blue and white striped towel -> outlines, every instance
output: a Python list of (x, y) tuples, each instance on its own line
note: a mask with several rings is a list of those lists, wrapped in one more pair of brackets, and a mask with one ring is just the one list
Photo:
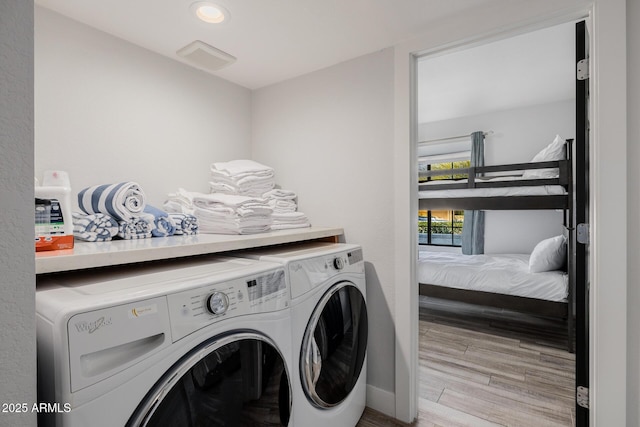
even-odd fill
[(150, 205), (145, 205), (144, 212), (153, 216), (153, 220), (155, 226), (151, 232), (153, 237), (161, 237), (170, 236), (174, 234), (176, 227), (174, 221), (170, 217), (168, 213)]
[(86, 214), (75, 212), (72, 215), (74, 228), (73, 233), (75, 238), (83, 241), (92, 242), (110, 241), (115, 236), (118, 234), (119, 226), (116, 220), (105, 214), (98, 213), (96, 214)]
[(78, 194), (78, 204), (81, 210), (88, 214), (103, 213), (111, 216), (118, 221), (127, 221), (142, 213), (146, 205), (144, 192), (136, 182), (122, 182), (115, 184), (107, 184), (99, 185), (83, 189)]
[(148, 238), (152, 237), (152, 231), (155, 226), (153, 216), (149, 214), (142, 214), (141, 216), (135, 217), (127, 221), (120, 221), (119, 226), (118, 237), (126, 240)]
[(178, 213), (169, 213), (169, 217), (174, 221), (176, 227), (174, 234), (177, 235), (192, 235), (198, 233), (198, 221), (196, 216), (188, 214)]

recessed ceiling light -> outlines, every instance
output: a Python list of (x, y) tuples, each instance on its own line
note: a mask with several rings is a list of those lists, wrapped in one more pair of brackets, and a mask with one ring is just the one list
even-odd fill
[(230, 15), (228, 11), (223, 7), (219, 5), (209, 2), (205, 1), (200, 1), (192, 4), (191, 9), (197, 18), (207, 23), (218, 24), (228, 21)]

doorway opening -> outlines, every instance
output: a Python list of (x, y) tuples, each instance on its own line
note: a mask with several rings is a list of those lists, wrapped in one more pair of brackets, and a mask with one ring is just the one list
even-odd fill
[[(486, 165), (532, 162), (561, 135), (560, 140), (576, 139), (575, 21), (476, 46), (421, 57), (416, 60), (418, 171), (431, 170), (431, 165), (452, 161), (470, 152), (470, 136), (478, 131), (484, 135), (483, 160)], [(464, 419), (473, 425), (524, 425), (533, 417), (546, 425), (575, 425), (575, 356), (570, 350), (572, 337), (567, 331), (566, 319), (523, 313), (508, 306), (491, 307), (468, 303), (476, 300), (471, 296), (463, 302), (450, 300), (446, 292), (420, 296), (419, 357), (419, 417), (434, 423)], [(531, 255), (542, 242), (574, 231), (567, 228), (566, 211), (529, 209), (525, 210), (486, 210), (482, 256), (505, 255), (524, 255), (520, 260), (530, 267)], [(459, 245), (435, 245), (418, 236), (420, 260), (445, 252), (447, 261), (454, 256), (466, 257)], [(573, 297), (568, 279), (565, 294), (553, 297), (571, 305)], [(568, 277), (570, 266), (553, 267), (563, 277)], [(538, 299), (549, 299), (535, 293), (515, 296)], [(423, 273), (417, 272), (419, 284), (438, 279), (421, 279)], [(432, 219), (435, 211), (418, 214)], [(480, 262), (494, 262), (492, 257)], [(484, 290), (470, 289), (471, 294)]]

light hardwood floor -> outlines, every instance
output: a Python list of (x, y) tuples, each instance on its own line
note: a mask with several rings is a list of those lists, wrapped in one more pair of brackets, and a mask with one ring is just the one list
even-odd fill
[[(571, 426), (575, 425), (573, 401), (575, 357), (566, 350), (566, 330), (562, 322), (498, 310), (431, 299), (422, 297), (420, 311), (419, 368), (420, 372), (419, 405), (418, 419), (411, 426), (418, 427), (453, 427), (460, 426), (481, 427), (485, 426), (542, 427)], [(388, 426), (406, 426), (367, 408), (357, 427)]]

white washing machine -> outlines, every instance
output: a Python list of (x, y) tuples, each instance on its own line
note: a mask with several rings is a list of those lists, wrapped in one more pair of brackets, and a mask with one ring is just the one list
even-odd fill
[(36, 297), (37, 319), (39, 400), (50, 408), (39, 415), (39, 426), (75, 427), (98, 426), (289, 426), (292, 408), (290, 291), (281, 265), (259, 261), (205, 257), (146, 266), (128, 267), (112, 270), (38, 277)]
[(291, 291), (293, 366), (293, 427), (351, 427), (356, 425), (365, 407), (366, 401), (366, 354), (368, 331), (364, 262), (362, 250), (358, 245), (322, 243), (305, 244), (238, 253), (234, 255), (283, 264)]

